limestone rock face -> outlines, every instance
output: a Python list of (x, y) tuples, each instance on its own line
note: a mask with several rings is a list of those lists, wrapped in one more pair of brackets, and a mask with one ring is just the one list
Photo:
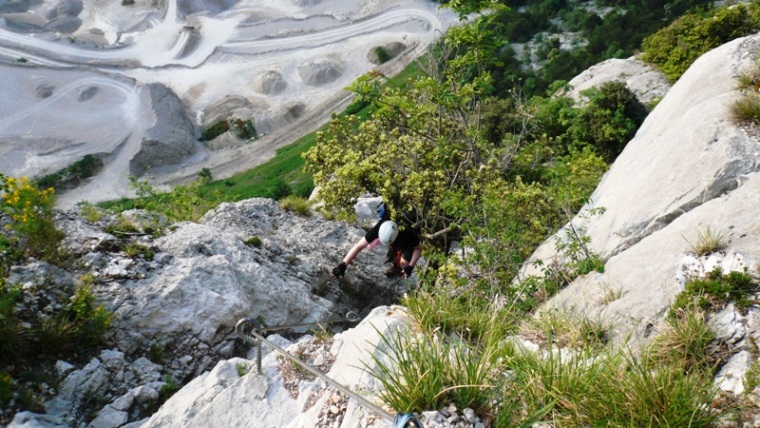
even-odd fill
[[(707, 53), (695, 62), (650, 114), (637, 133), (606, 174), (591, 197), (591, 202), (573, 222), (576, 228), (584, 229), (591, 240), (589, 248), (607, 260), (604, 274), (594, 273), (578, 279), (551, 301), (549, 306), (580, 310), (596, 315), (619, 327), (616, 331), (621, 339), (633, 332), (633, 340), (645, 340), (657, 329), (674, 297), (683, 289), (687, 275), (683, 274), (684, 266), (694, 263), (692, 247), (707, 228), (723, 234), (727, 246), (720, 262), (732, 270), (747, 268), (754, 272), (760, 259), (760, 219), (757, 215), (760, 189), (760, 141), (748, 135), (729, 118), (728, 105), (737, 96), (736, 79), (738, 72), (752, 64), (753, 52), (760, 50), (760, 37), (753, 36), (736, 40)], [(547, 261), (561, 257), (554, 249), (556, 239), (563, 239), (561, 233), (546, 241), (531, 258)], [(717, 263), (708, 260), (698, 260), (704, 272)], [(622, 297), (605, 304), (605, 294), (611, 291)], [(604, 208), (604, 214), (588, 215), (588, 208)], [(525, 275), (538, 273), (529, 263), (524, 270)]]
[[(66, 305), (83, 272), (95, 278), (92, 290), (98, 304), (102, 304), (114, 315), (106, 339), (108, 348), (79, 368), (61, 360), (57, 365), (65, 377), (54, 397), (46, 403), (47, 416), (21, 412), (8, 427), (71, 426), (85, 410), (96, 416), (92, 426), (131, 426), (151, 414), (146, 412), (167, 383), (182, 384), (214, 368), (220, 360), (246, 355), (247, 346), (237, 338), (233, 328), (240, 318), (251, 317), (270, 327), (331, 321), (353, 311), (363, 317), (375, 307), (395, 301), (404, 288), (383, 276), (384, 249), (364, 250), (349, 267), (345, 280), (330, 279), (329, 272), (365, 232), (344, 222), (328, 221), (319, 216), (302, 217), (281, 210), (277, 202), (266, 199), (252, 199), (240, 202), (223, 204), (206, 214), (199, 223), (186, 222), (171, 226), (163, 237), (153, 238), (148, 231), (166, 226), (165, 219), (136, 210), (88, 221), (73, 211), (59, 212), (55, 224), (67, 235), (63, 244), (76, 260), (70, 269), (84, 269), (75, 273), (39, 261), (13, 267), (8, 281), (22, 285), (24, 310), (44, 314)], [(236, 373), (237, 362), (204, 375), (205, 388), (220, 390), (232, 384), (226, 373)], [(124, 250), (129, 243), (151, 252), (150, 257), (128, 255)], [(91, 394), (103, 398), (102, 408), (82, 409)], [(126, 237), (117, 233), (126, 221), (137, 230)], [(289, 422), (294, 412), (270, 415), (273, 422), (287, 414)], [(310, 326), (291, 329), (294, 333), (305, 333)], [(322, 363), (333, 359), (323, 352)], [(189, 415), (197, 411), (191, 408), (181, 411)], [(348, 348), (340, 353), (349, 355), (355, 351)], [(220, 400), (211, 393), (208, 400)], [(240, 394), (253, 387), (247, 384)]]
[(572, 89), (569, 95), (578, 101), (580, 97), (580, 92), (593, 87), (597, 87), (606, 82), (613, 81), (619, 81), (624, 82), (643, 104), (647, 105), (663, 98), (671, 88), (670, 82), (665, 78), (664, 74), (647, 64), (632, 57), (627, 59), (609, 59), (593, 66), (583, 72), (568, 82)]
[[(255, 362), (240, 358), (222, 361), (212, 370), (195, 379), (175, 394), (142, 428), (217, 427), (225, 426), (246, 427), (277, 426), (295, 428), (309, 428), (319, 426), (368, 427), (390, 427), (391, 423), (359, 405), (355, 399), (343, 396), (321, 379), (289, 379), (291, 363), (285, 361), (274, 351), (262, 358), (262, 373), (257, 372)], [(356, 327), (317, 345), (324, 349), (318, 353), (321, 360), (332, 361), (326, 375), (351, 390), (361, 389), (361, 397), (377, 403), (373, 395), (378, 392), (379, 385), (362, 368), (365, 363), (372, 367), (372, 354), (380, 356), (377, 350), (381, 335), (391, 334), (406, 325), (404, 312), (398, 307), (377, 307)], [(315, 349), (314, 337), (307, 337), (284, 348), (292, 354), (303, 355), (305, 349)], [(341, 422), (329, 411), (331, 407), (346, 410)]]
[(130, 172), (138, 177), (151, 168), (178, 163), (195, 153), (198, 149), (193, 126), (186, 114), (179, 98), (170, 90), (162, 84), (147, 84), (153, 109), (157, 118), (152, 127), (148, 129), (144, 135), (139, 151), (135, 154), (130, 163)]

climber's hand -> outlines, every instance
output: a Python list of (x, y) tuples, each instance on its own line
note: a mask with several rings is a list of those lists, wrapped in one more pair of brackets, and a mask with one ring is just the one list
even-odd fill
[(411, 277), (412, 273), (414, 267), (409, 265), (403, 269), (403, 274), (404, 278), (408, 278), (407, 279)]
[(343, 278), (345, 275), (346, 270), (347, 266), (344, 262), (342, 262), (336, 266), (332, 271), (332, 273), (331, 277), (336, 278)]

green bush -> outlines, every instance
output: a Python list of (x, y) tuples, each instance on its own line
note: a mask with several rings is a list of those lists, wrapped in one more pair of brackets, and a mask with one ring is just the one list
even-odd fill
[(733, 302), (738, 309), (747, 309), (751, 303), (749, 299), (751, 293), (757, 290), (758, 285), (748, 273), (733, 271), (725, 275), (720, 268), (716, 268), (703, 278), (693, 279), (687, 282), (683, 291), (677, 295), (669, 313), (670, 317), (679, 317), (688, 312), (692, 307), (696, 306), (706, 311), (711, 310), (718, 310), (723, 307), (729, 302)]
[(375, 47), (374, 52), (377, 57), (380, 64), (382, 64), (390, 60), (391, 58), (390, 54), (382, 47)]
[(648, 114), (648, 110), (627, 87), (625, 83), (616, 81), (604, 83), (599, 87), (583, 92), (589, 101), (581, 110), (568, 131), (574, 145), (581, 146), (588, 144), (594, 147), (597, 151), (608, 163), (612, 163), (632, 138)]
[(213, 181), (213, 176), (211, 170), (205, 167), (200, 170), (198, 174), (198, 178), (201, 183), (201, 184), (206, 185)]
[(221, 120), (208, 128), (202, 131), (201, 136), (201, 141), (211, 141), (226, 132), (230, 129), (230, 125), (228, 120)]
[(246, 245), (258, 248), (262, 248), (262, 241), (258, 236), (255, 236), (248, 238), (245, 242)]
[(734, 6), (712, 9), (704, 13), (694, 12), (688, 13), (679, 18), (667, 27), (645, 38), (642, 44), (643, 53), (642, 59), (658, 66), (672, 82), (677, 80), (691, 65), (695, 60), (708, 51), (732, 40), (757, 32), (760, 28), (760, 10), (756, 3), (740, 4)]
[(32, 183), (25, 177), (15, 178), (6, 176), (0, 173), (0, 213), (5, 214), (10, 221), (5, 226), (8, 233), (0, 244), (3, 247), (10, 246), (21, 255), (38, 257), (51, 262), (58, 262), (65, 256), (58, 245), (65, 235), (55, 227), (53, 210), (55, 199), (54, 189), (50, 188), (42, 190)]
[(40, 188), (47, 188), (52, 187), (58, 190), (62, 189), (75, 187), (80, 184), (83, 179), (92, 177), (98, 173), (104, 165), (102, 160), (98, 157), (89, 154), (84, 156), (81, 160), (75, 162), (67, 167), (49, 175), (44, 176), (36, 180), (36, 185)]
[(251, 119), (242, 119), (236, 118), (230, 120), (230, 124), (229, 127), (236, 136), (241, 139), (244, 140), (254, 139), (258, 137), (257, 131)]
[(238, 138), (245, 140), (257, 138), (258, 134), (256, 129), (251, 119), (230, 118), (221, 120), (202, 131), (201, 136), (201, 141), (211, 141), (228, 131), (232, 131)]

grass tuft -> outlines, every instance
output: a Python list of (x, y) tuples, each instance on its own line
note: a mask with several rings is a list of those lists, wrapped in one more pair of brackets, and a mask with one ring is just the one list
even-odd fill
[(280, 201), (280, 208), (285, 211), (293, 212), (297, 215), (304, 217), (308, 217), (312, 215), (311, 208), (311, 201), (301, 197), (290, 195)]
[(726, 235), (726, 232), (722, 230), (716, 230), (709, 226), (698, 229), (696, 242), (692, 243), (684, 237), (684, 239), (689, 245), (693, 253), (698, 257), (718, 252), (724, 249), (726, 244), (725, 244), (724, 239)]

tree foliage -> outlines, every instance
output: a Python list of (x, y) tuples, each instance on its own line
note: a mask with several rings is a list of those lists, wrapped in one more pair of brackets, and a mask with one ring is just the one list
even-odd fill
[(739, 4), (735, 6), (712, 9), (705, 13), (694, 12), (688, 13), (675, 20), (671, 25), (644, 39), (642, 46), (644, 53), (641, 58), (658, 66), (672, 82), (677, 80), (689, 67), (695, 60), (708, 51), (734, 39), (757, 32), (760, 28), (760, 9), (755, 2), (747, 5)]
[[(485, 139), (480, 121), (481, 101), (491, 90), (491, 76), (481, 70), (494, 46), (488, 41), (480, 22), (460, 27), (450, 33), (428, 58), (426, 74), (417, 78), (405, 89), (381, 88), (385, 76), (375, 73), (361, 77), (352, 87), (360, 99), (374, 104), (376, 109), (372, 118), (361, 123), (353, 116), (332, 120), (327, 132), (317, 134), (317, 145), (305, 154), (309, 169), (314, 172), (314, 182), (322, 187), (320, 195), (328, 208), (347, 209), (355, 197), (364, 193), (380, 194), (391, 205), (397, 219), (420, 230), (425, 236), (443, 248), (457, 232), (461, 220), (450, 213), (446, 201), (455, 200), (472, 205), (477, 204), (487, 184), (501, 181), (501, 173), (508, 163), (507, 150), (491, 144)], [(479, 47), (456, 53), (453, 48), (464, 44)]]

